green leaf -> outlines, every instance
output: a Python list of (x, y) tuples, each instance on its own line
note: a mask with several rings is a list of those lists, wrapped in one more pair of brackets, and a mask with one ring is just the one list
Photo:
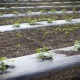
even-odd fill
[(0, 57), (0, 61), (8, 59), (6, 57), (2, 57), (1, 59)]

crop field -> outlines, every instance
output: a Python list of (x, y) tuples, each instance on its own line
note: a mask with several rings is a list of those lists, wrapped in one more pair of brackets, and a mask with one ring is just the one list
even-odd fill
[[(80, 0), (11, 0), (13, 1), (7, 0), (2, 0), (4, 1), (0, 1), (0, 57), (2, 58), (7, 57), (8, 59), (15, 58), (19, 57), (32, 55), (36, 53), (36, 50), (38, 50), (38, 53), (40, 48), (48, 48), (49, 51), (52, 50), (68, 47), (77, 45), (79, 43), (77, 51), (55, 51), (59, 54), (64, 54), (70, 56), (76, 55), (80, 55)], [(41, 73), (40, 75), (32, 77), (21, 79), (22, 80), (80, 80), (80, 62), (79, 64), (69, 67), (58, 70), (60, 71), (55, 71), (49, 70), (49, 71), (45, 73)], [(20, 80), (20, 77), (19, 79), (13, 79), (16, 80)], [(2, 77), (0, 80), (3, 80)], [(54, 58), (53, 56), (53, 60), (54, 62)], [(6, 80), (8, 79), (3, 79)], [(11, 80), (10, 78), (9, 80)], [(26, 61), (25, 62), (26, 64)]]

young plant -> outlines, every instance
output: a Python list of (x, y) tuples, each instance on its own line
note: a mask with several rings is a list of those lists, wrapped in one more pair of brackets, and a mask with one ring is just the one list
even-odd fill
[(40, 12), (45, 13), (47, 11), (45, 10), (40, 10)]
[(16, 22), (16, 23), (12, 25), (14, 26), (12, 27), (17, 28), (21, 26), (20, 23)]
[(29, 10), (28, 13), (32, 13), (34, 11)]
[(58, 27), (53, 30), (58, 31), (62, 32), (61, 31), (63, 30), (59, 27)]
[(51, 9), (51, 12), (55, 12), (57, 10), (55, 9)]
[(17, 47), (21, 47), (21, 44), (17, 44)]
[(75, 39), (74, 46), (74, 51), (80, 51), (80, 41), (76, 40)]
[(49, 18), (47, 21), (49, 22), (47, 23), (52, 23), (53, 21), (53, 20)]
[(52, 56), (50, 52), (48, 52), (48, 48), (45, 46), (42, 48), (37, 48), (36, 51), (37, 55), (38, 53), (38, 58), (43, 60), (47, 60), (52, 59)]
[(60, 11), (65, 12), (66, 12), (66, 9), (63, 9)]
[[(1, 59), (0, 57), (0, 72), (4, 73), (10, 66), (11, 65), (6, 65), (8, 64), (3, 61), (6, 60), (9, 62), (9, 60), (8, 61), (6, 57), (2, 57)], [(10, 62), (14, 62), (14, 60), (10, 61)]]
[(67, 20), (65, 21), (67, 21), (71, 22), (73, 18), (74, 17), (69, 17), (65, 19)]
[(4, 15), (2, 14), (4, 13), (0, 12), (0, 16)]
[(69, 33), (69, 31), (65, 31), (65, 34), (68, 35)]
[(73, 8), (72, 12), (73, 11), (74, 14), (76, 12), (76, 8)]
[(20, 13), (17, 11), (13, 11), (12, 14), (16, 14), (16, 15)]
[(4, 57), (3, 57), (1, 58), (0, 59), (0, 71), (3, 72), (8, 68), (8, 67), (9, 66), (2, 61), (8, 59)]
[(31, 20), (29, 24), (31, 25), (35, 25), (37, 23), (34, 23), (38, 20)]
[(19, 37), (23, 36), (19, 33), (16, 33), (17, 38), (18, 37)]

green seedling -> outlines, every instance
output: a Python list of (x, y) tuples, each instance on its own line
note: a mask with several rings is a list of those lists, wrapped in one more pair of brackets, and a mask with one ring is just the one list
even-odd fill
[(34, 23), (38, 20), (31, 20), (29, 24), (31, 25), (35, 25), (37, 23)]
[(21, 26), (20, 23), (16, 22), (16, 23), (12, 25), (14, 26), (12, 27), (17, 28)]
[(12, 14), (16, 14), (16, 15), (20, 13), (17, 11), (13, 11)]
[(74, 51), (80, 51), (80, 41), (76, 40), (75, 39), (74, 46)]
[(51, 9), (51, 12), (55, 12), (57, 10), (55, 9)]
[(40, 10), (40, 12), (45, 13), (47, 11), (45, 10)]
[(8, 58), (3, 57), (1, 58), (0, 59), (0, 71), (3, 72), (7, 69), (7, 67), (5, 63), (2, 61), (7, 59)]
[(48, 49), (48, 48), (44, 46), (43, 48), (37, 48), (36, 51), (37, 55), (38, 53), (38, 58), (43, 60), (47, 60), (52, 59), (52, 57), (51, 53), (47, 51)]
[(34, 11), (29, 10), (28, 13), (32, 13)]
[[(6, 57), (2, 57), (1, 59), (0, 57), (0, 72), (5, 72), (9, 67), (9, 65), (6, 65), (8, 64), (3, 61), (6, 60), (9, 62), (9, 60), (8, 61)], [(10, 61), (10, 62), (14, 62), (14, 60)]]
[(73, 11), (74, 14), (76, 12), (76, 8), (73, 8), (72, 12)]
[(1, 52), (5, 53), (3, 52), (5, 52), (4, 48)]
[(60, 31), (61, 32), (63, 30), (59, 27), (54, 29), (56, 31)]
[(67, 20), (65, 21), (70, 21), (68, 22), (72, 21), (73, 17), (69, 17), (65, 19)]
[(18, 37), (19, 37), (23, 36), (19, 33), (16, 33), (17, 38)]
[(21, 45), (22, 44), (17, 44), (17, 47), (20, 47)]
[(65, 34), (68, 35), (69, 33), (69, 31), (66, 31)]
[(2, 11), (1, 13), (0, 11), (0, 15), (3, 15)]
[(48, 19), (47, 21), (48, 23), (52, 23), (54, 21), (52, 19)]
[(60, 11), (65, 12), (66, 12), (66, 9), (63, 9)]

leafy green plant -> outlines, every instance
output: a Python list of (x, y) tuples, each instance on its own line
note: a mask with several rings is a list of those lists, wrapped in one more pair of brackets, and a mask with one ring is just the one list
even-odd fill
[(17, 11), (13, 11), (12, 14), (16, 14), (16, 15), (20, 13)]
[(48, 32), (49, 31), (45, 31), (44, 34), (44, 36), (48, 34), (54, 33), (52, 31)]
[(63, 32), (67, 35), (71, 33), (71, 32), (76, 30), (79, 29), (78, 25), (73, 25), (72, 23), (71, 27), (68, 27), (68, 24), (67, 27), (56, 27), (54, 30), (54, 31), (59, 32)]
[(69, 35), (69, 31), (65, 31), (66, 36), (68, 33)]
[(73, 17), (68, 17), (67, 16), (66, 21), (70, 21), (68, 22), (72, 21)]
[(61, 31), (63, 30), (59, 27), (58, 27), (53, 30), (57, 31)]
[(7, 68), (7, 65), (2, 61), (7, 59), (8, 58), (3, 57), (1, 58), (0, 59), (0, 71), (4, 72)]
[(74, 46), (74, 51), (80, 51), (80, 41), (76, 40), (75, 39)]
[(5, 52), (4, 48), (1, 52), (5, 53), (3, 52)]
[(74, 8), (72, 10), (74, 14), (76, 12), (76, 8)]
[(20, 33), (16, 33), (16, 36), (21, 37), (22, 35)]
[[(11, 66), (6, 63), (10, 62), (14, 62), (14, 60), (9, 61), (9, 59), (8, 61), (6, 57), (1, 57), (0, 60), (0, 72), (4, 73), (4, 72)], [(5, 59), (7, 62), (4, 62)]]
[(53, 20), (49, 18), (47, 21), (49, 22), (47, 23), (52, 23), (53, 21)]
[(60, 11), (65, 12), (66, 12), (66, 9), (63, 9)]
[(38, 20), (32, 20), (28, 23), (31, 25), (35, 25), (37, 23), (34, 23)]
[(21, 45), (22, 44), (17, 44), (17, 47), (20, 47)]
[(3, 15), (2, 11), (1, 13), (0, 11), (0, 15)]
[(20, 23), (16, 22), (16, 23), (12, 25), (14, 26), (12, 27), (17, 28), (21, 26)]
[(55, 12), (57, 10), (55, 9), (51, 9), (51, 12)]
[(52, 56), (50, 52), (48, 52), (48, 48), (45, 46), (42, 48), (37, 48), (36, 51), (37, 55), (38, 53), (38, 58), (43, 60), (52, 59)]
[(34, 11), (29, 10), (28, 13), (32, 13)]
[(47, 11), (45, 10), (40, 10), (40, 12), (45, 13)]

